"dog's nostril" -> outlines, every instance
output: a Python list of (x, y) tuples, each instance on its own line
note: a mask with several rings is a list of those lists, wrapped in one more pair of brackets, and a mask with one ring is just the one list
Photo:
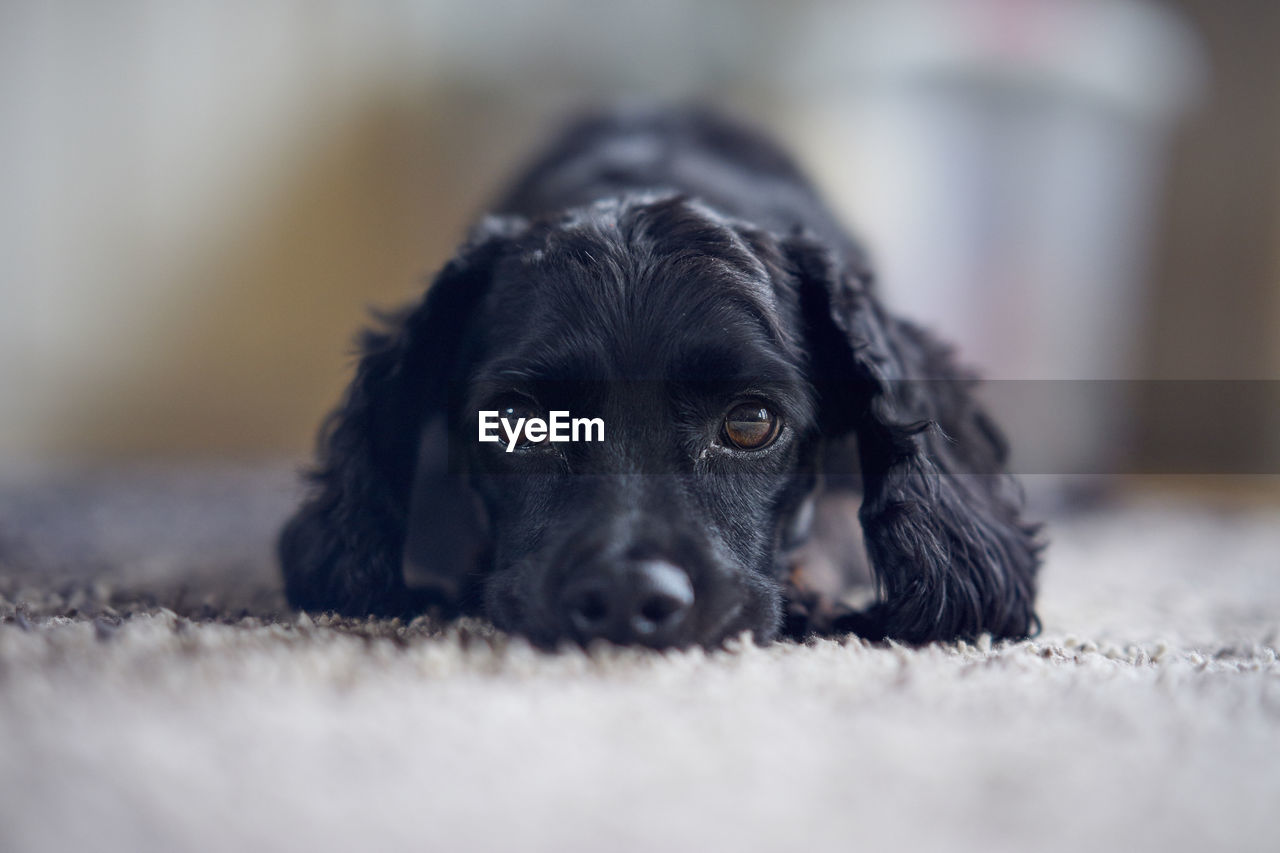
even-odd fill
[(679, 610), (681, 606), (680, 602), (666, 596), (662, 596), (651, 599), (645, 603), (641, 610), (641, 617), (647, 621), (656, 623), (664, 621), (671, 614)]
[(597, 590), (591, 590), (584, 593), (576, 606), (575, 613), (582, 620), (592, 623), (602, 621), (608, 616), (608, 607), (606, 599), (603, 593)]
[(633, 630), (642, 635), (652, 635), (674, 627), (681, 621), (694, 602), (694, 593), (687, 574), (682, 570), (668, 563), (656, 561), (641, 564), (634, 570), (632, 581), (637, 606), (633, 611), (630, 621)]
[(646, 635), (651, 634), (659, 630), (684, 610), (681, 602), (670, 597), (662, 596), (653, 598), (645, 602), (639, 613), (632, 620), (632, 625), (638, 633)]
[(566, 605), (572, 625), (586, 636), (594, 636), (609, 622), (610, 613), (609, 588), (602, 582), (595, 581), (576, 584), (566, 592)]

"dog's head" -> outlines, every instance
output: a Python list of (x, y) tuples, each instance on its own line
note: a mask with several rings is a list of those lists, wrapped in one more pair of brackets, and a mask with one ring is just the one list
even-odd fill
[[(496, 624), (545, 645), (598, 638), (654, 646), (713, 645), (746, 629), (767, 640), (778, 631), (782, 599), (780, 555), (801, 528), (823, 448), (856, 438), (868, 489), (862, 517), (886, 602), (880, 630), (904, 636), (1027, 630), (1031, 570), (991, 563), (991, 554), (1025, 533), (1000, 498), (939, 479), (955, 456), (953, 436), (925, 437), (931, 423), (960, 436), (990, 427), (947, 393), (929, 396), (895, 383), (915, 371), (904, 352), (929, 359), (939, 355), (913, 329), (893, 327), (871, 296), (855, 256), (800, 235), (774, 235), (725, 217), (691, 200), (675, 196), (607, 200), (543, 222), (490, 218), (433, 283), (422, 303), (364, 339), (362, 360), (344, 403), (325, 429), (317, 493), (285, 529), (281, 546), (289, 598), (296, 606), (352, 613), (401, 613), (421, 604), (404, 581), (404, 566), (486, 613)], [(558, 413), (602, 424), (602, 440), (556, 441), (514, 425)], [(973, 444), (981, 474), (999, 467), (990, 436)], [(507, 419), (493, 441), (480, 441), (482, 412)]]
[[(689, 200), (669, 199), (605, 202), (529, 228), (494, 257), (486, 292), (469, 316), (458, 363), (464, 366), (450, 406), (451, 466), (466, 473), (486, 518), (490, 551), (483, 592), (486, 613), (499, 625), (542, 641), (606, 639), (662, 646), (712, 642), (747, 629), (771, 637), (779, 620), (778, 546), (812, 481), (811, 463), (817, 429), (797, 292), (771, 256), (740, 228)], [(563, 411), (569, 441), (531, 440), (495, 430), (501, 441), (479, 442), (479, 411), (508, 417), (508, 426)], [(572, 437), (570, 418), (598, 419), (600, 434)]]

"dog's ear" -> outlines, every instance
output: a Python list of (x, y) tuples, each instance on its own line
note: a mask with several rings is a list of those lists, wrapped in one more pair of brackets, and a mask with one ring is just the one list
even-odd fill
[[(444, 417), (450, 380), (472, 312), (487, 292), (495, 260), (524, 227), (522, 219), (492, 217), (483, 222), (460, 252), (439, 273), (420, 302), (365, 333), (359, 339), (360, 361), (342, 403), (326, 420), (318, 441), (317, 466), (311, 475), (314, 492), (285, 526), (277, 546), (290, 605), (309, 610), (331, 610), (346, 615), (400, 615), (423, 605), (409, 596), (402, 567), (407, 524), (415, 480), (422, 479), (417, 453), (428, 423)], [(445, 465), (447, 428), (434, 433), (441, 447), (425, 448), (425, 454)]]
[(1020, 520), (1021, 492), (1005, 469), (1006, 448), (1000, 432), (973, 397), (974, 380), (956, 367), (948, 350), (919, 328), (889, 314), (877, 298), (869, 269), (852, 247), (836, 251), (806, 234), (784, 239), (782, 249), (800, 283), (800, 302), (808, 332), (813, 372), (820, 392), (824, 433), (833, 441), (856, 435), (864, 495), (860, 515), (880, 594), (880, 603), (845, 620), (844, 627), (875, 639), (886, 637), (912, 642), (974, 637), (986, 631), (998, 637), (1024, 637), (1039, 626), (1034, 611), (1035, 574), (1039, 564), (1038, 528)]

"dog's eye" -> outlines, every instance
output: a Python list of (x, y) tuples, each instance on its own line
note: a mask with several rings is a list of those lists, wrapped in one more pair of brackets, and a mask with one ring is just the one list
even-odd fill
[(493, 408), (497, 409), (499, 418), (505, 420), (513, 430), (520, 421), (524, 421), (520, 428), (520, 434), (516, 441), (518, 445), (540, 443), (546, 440), (545, 429), (541, 432), (535, 432), (536, 437), (531, 437), (529, 431), (529, 424), (532, 419), (539, 419), (545, 422), (545, 415), (542, 409), (530, 399), (521, 396), (511, 395), (500, 398), (493, 404)]
[(770, 445), (780, 432), (780, 420), (776, 414), (760, 401), (752, 401), (735, 405), (726, 415), (723, 426), (723, 440), (734, 447), (745, 450), (759, 450)]

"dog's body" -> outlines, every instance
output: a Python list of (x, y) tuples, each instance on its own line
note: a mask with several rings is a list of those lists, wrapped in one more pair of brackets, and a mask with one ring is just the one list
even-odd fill
[[(357, 376), (322, 437), (316, 492), (289, 524), (280, 540), (287, 592), (294, 606), (360, 615), (410, 613), (432, 602), (479, 612), (543, 645), (599, 638), (655, 646), (711, 645), (747, 629), (765, 641), (784, 627), (793, 634), (813, 629), (817, 612), (836, 617), (821, 627), (916, 642), (978, 635), (1021, 636), (1032, 630), (1037, 547), (1034, 528), (1022, 522), (999, 433), (970, 398), (970, 383), (928, 335), (883, 311), (861, 254), (790, 160), (760, 135), (711, 115), (683, 112), (598, 116), (576, 124), (524, 175), (417, 304), (382, 330), (366, 334)], [(853, 513), (832, 513), (852, 487), (862, 492), (860, 520), (880, 599), (868, 609), (842, 614), (802, 593), (794, 580), (825, 561), (845, 568), (862, 560)], [(557, 443), (521, 437), (514, 449), (477, 441), (477, 418), (483, 409), (532, 418), (557, 409), (598, 418), (606, 425), (602, 443)]]

